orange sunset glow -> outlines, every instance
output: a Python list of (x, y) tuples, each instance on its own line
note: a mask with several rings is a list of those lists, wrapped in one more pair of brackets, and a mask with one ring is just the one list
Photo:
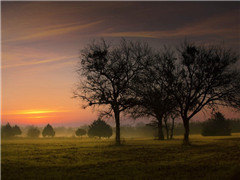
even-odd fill
[[(198, 43), (205, 42), (211, 42), (215, 43), (223, 42), (226, 46), (238, 51), (240, 50), (240, 44), (239, 9), (235, 8), (234, 4), (221, 5), (217, 6), (213, 4), (206, 7), (204, 5), (191, 3), (187, 6), (178, 7), (176, 3), (169, 6), (167, 3), (157, 4), (153, 2), (148, 4), (132, 2), (82, 2), (2, 2), (2, 9), (1, 13), (2, 17), (2, 36), (1, 71), (2, 75), (1, 86), (1, 124), (7, 124), (5, 123), (24, 125), (43, 125), (50, 123), (56, 126), (66, 125), (67, 126), (77, 126), (89, 123), (96, 119), (98, 115), (97, 111), (90, 108), (82, 109), (82, 102), (72, 98), (74, 85), (77, 81), (76, 70), (76, 65), (79, 59), (80, 52), (88, 43), (95, 39), (104, 38), (112, 42), (118, 41), (122, 36), (132, 40), (142, 40), (147, 42), (154, 47), (158, 47), (164, 44), (176, 44), (187, 38)], [(224, 112), (227, 118), (238, 118), (240, 114), (229, 109), (224, 108)], [(200, 113), (194, 120), (204, 120), (211, 115), (209, 113)], [(209, 8), (206, 13), (202, 13), (201, 8)], [(170, 11), (172, 16), (166, 16)]]

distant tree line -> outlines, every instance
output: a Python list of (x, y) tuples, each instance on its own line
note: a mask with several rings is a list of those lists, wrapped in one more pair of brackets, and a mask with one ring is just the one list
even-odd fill
[[(229, 135), (232, 133), (240, 133), (240, 119), (226, 119), (221, 113), (217, 112), (217, 113), (213, 114), (212, 118), (202, 122), (199, 121), (195, 122), (190, 122), (189, 126), (191, 130), (190, 134), (201, 134), (204, 136)], [(87, 135), (89, 137), (96, 137), (100, 138), (103, 137), (110, 138), (115, 131), (115, 127), (112, 127), (104, 121), (101, 123), (95, 123), (103, 120), (99, 119), (88, 126), (86, 125), (76, 129), (74, 128), (58, 127), (54, 128), (49, 128), (50, 125), (45, 126), (45, 127), (42, 131), (42, 137), (52, 137), (53, 133), (55, 135), (53, 132), (57, 131), (60, 135), (62, 131), (62, 136), (67, 136), (65, 135), (72, 136), (74, 133), (77, 137), (81, 137)], [(158, 139), (158, 129), (157, 122), (153, 121), (151, 123), (147, 123), (141, 122), (135, 125), (122, 125), (121, 127), (122, 135), (125, 139), (125, 137), (153, 137)], [(1, 132), (2, 138), (16, 137), (17, 136), (22, 135), (22, 131), (20, 127), (16, 125), (12, 127), (9, 123), (1, 127)], [(184, 124), (178, 121), (174, 123), (173, 129), (169, 134), (169, 139), (173, 139), (175, 135), (182, 135), (184, 132)], [(41, 132), (39, 128), (33, 126), (27, 127), (26, 133), (27, 137), (36, 138), (40, 136)], [(167, 137), (167, 130), (163, 124), (163, 135)], [(102, 126), (98, 124), (106, 124)], [(171, 124), (167, 125), (171, 127)]]
[(7, 138), (17, 136), (22, 134), (22, 132), (20, 128), (18, 128), (20, 127), (16, 125), (12, 127), (8, 122), (7, 124), (1, 127), (1, 137), (3, 138)]
[[(20, 135), (22, 134), (22, 132), (19, 126), (16, 125), (12, 127), (11, 126), (8, 122), (7, 124), (2, 126), (1, 129), (1, 134), (2, 138), (8, 138)], [(31, 126), (29, 126), (27, 132), (27, 137), (34, 138), (38, 138), (40, 135), (40, 131), (37, 127)], [(46, 125), (48, 126), (45, 126), (42, 132), (42, 136), (45, 137), (53, 137), (55, 135), (55, 131), (54, 130), (50, 124)]]
[(180, 117), (184, 127), (184, 144), (189, 144), (190, 120), (205, 107), (211, 108), (215, 108), (219, 105), (240, 109), (240, 73), (236, 65), (238, 59), (238, 54), (230, 49), (226, 49), (219, 46), (207, 46), (186, 42), (176, 48), (166, 48), (160, 51), (152, 48), (146, 43), (123, 40), (119, 43), (114, 45), (109, 43), (104, 40), (100, 41), (96, 41), (87, 46), (81, 52), (80, 60), (77, 66), (77, 72), (80, 80), (73, 93), (75, 98), (78, 98), (87, 103), (82, 107), (97, 106), (104, 107), (100, 114), (103, 116), (113, 116), (116, 124), (115, 141), (117, 145), (121, 144), (120, 135), (120, 121), (121, 115), (130, 114), (133, 118), (146, 117), (154, 117), (157, 129), (157, 136), (159, 140), (165, 139), (164, 134), (165, 127), (167, 138), (171, 138), (173, 130), (175, 117)]
[(214, 114), (214, 116), (210, 119), (209, 119), (203, 123), (202, 134), (204, 136), (227, 136), (231, 135), (230, 122), (227, 120), (225, 118), (220, 112), (218, 112)]

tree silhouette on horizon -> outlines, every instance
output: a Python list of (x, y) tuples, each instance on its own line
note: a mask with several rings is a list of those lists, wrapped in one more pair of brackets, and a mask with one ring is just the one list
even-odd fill
[(99, 118), (99, 119), (94, 121), (89, 127), (88, 131), (88, 135), (89, 137), (93, 137), (96, 136), (100, 138), (103, 137), (108, 137), (108, 138), (112, 136), (112, 129), (110, 125), (109, 125), (104, 121)]
[(116, 128), (116, 135), (115, 139), (116, 145), (121, 144), (120, 137), (120, 115), (132, 106), (132, 102), (133, 98), (130, 93), (129, 88), (138, 70), (139, 66), (138, 60), (139, 61), (144, 58), (148, 58), (148, 56), (150, 49), (147, 44), (136, 42), (128, 41), (124, 39), (116, 45), (111, 45), (104, 40), (98, 42), (94, 42), (81, 51), (81, 58), (77, 67), (77, 73), (78, 73), (80, 82), (77, 84), (75, 89), (73, 93), (75, 98), (78, 98), (82, 100), (87, 103), (84, 108), (91, 106), (104, 106), (106, 110), (102, 111), (102, 115), (113, 115), (115, 120)]
[(50, 137), (54, 137), (55, 136), (55, 132), (53, 128), (50, 124), (47, 124), (44, 128), (42, 132), (42, 136), (45, 137), (49, 136)]

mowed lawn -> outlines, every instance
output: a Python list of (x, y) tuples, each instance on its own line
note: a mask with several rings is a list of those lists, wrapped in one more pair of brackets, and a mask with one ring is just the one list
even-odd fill
[(77, 179), (81, 180), (88, 179), (147, 179), (151, 180), (156, 179), (204, 179), (215, 180), (240, 179), (240, 134), (234, 134), (229, 137), (203, 137), (199, 135), (194, 135), (190, 136), (192, 144), (191, 146), (183, 146), (181, 138), (177, 136), (175, 140), (165, 141), (160, 141), (149, 139), (125, 139), (123, 146), (114, 146), (114, 139), (102, 140), (85, 138), (79, 139), (80, 138), (26, 139), (22, 138), (20, 139), (2, 140), (1, 145), (1, 180), (10, 179), (17, 180), (22, 179), (26, 180), (49, 179)]

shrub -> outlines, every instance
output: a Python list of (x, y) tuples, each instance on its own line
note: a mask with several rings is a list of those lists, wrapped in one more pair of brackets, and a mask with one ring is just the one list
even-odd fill
[(2, 138), (6, 138), (11, 137), (18, 135), (21, 135), (22, 133), (19, 127), (20, 126), (15, 125), (14, 127), (10, 127), (12, 126), (8, 123), (4, 126), (2, 126), (1, 130), (1, 134)]
[(207, 121), (203, 123), (202, 135), (205, 136), (230, 136), (231, 134), (230, 124), (228, 120), (226, 120), (224, 116), (219, 112), (218, 112), (216, 113), (215, 113), (213, 118), (208, 120)]
[(36, 127), (30, 127), (28, 130), (27, 135), (28, 137), (35, 138), (39, 137), (40, 133), (40, 130)]
[(19, 126), (15, 125), (16, 126), (12, 127), (13, 134), (14, 136), (19, 135), (23, 134), (22, 133), (21, 128), (20, 130)]
[(1, 136), (4, 138), (12, 137), (13, 135), (13, 133), (11, 125), (8, 123), (4, 126), (2, 126), (1, 131)]
[(93, 137), (96, 136), (100, 138), (103, 137), (108, 137), (108, 138), (112, 136), (112, 129), (110, 125), (109, 125), (104, 121), (99, 118), (99, 119), (94, 121), (89, 127), (88, 134), (89, 137)]
[(55, 131), (54, 130), (50, 124), (46, 124), (48, 125), (43, 129), (42, 134), (43, 137), (49, 136), (52, 137), (55, 135)]
[(76, 132), (75, 131), (76, 136), (81, 136), (86, 135), (86, 130), (78, 128)]

